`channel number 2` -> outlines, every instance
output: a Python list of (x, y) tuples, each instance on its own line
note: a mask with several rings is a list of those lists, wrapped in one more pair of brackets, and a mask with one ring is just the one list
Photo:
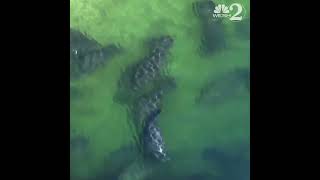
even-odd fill
[(235, 14), (230, 17), (230, 20), (233, 21), (240, 21), (242, 20), (242, 16), (238, 16), (242, 13), (243, 9), (242, 6), (238, 3), (234, 3), (229, 6), (229, 10), (232, 11), (234, 10), (234, 7), (236, 7), (237, 11)]

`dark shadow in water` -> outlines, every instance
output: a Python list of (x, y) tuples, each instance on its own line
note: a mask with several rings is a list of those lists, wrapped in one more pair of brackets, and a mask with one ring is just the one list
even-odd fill
[(136, 146), (134, 145), (126, 145), (128, 146), (124, 146), (117, 150), (108, 154), (104, 160), (104, 162), (100, 172), (95, 176), (89, 179), (90, 180), (117, 180), (120, 175), (125, 172), (125, 171), (134, 161), (138, 161), (140, 159), (140, 155)]
[[(77, 166), (78, 165), (82, 163), (86, 162), (90, 154), (89, 149), (90, 142), (88, 137), (87, 137), (83, 135), (77, 135), (75, 136), (70, 138), (70, 163), (71, 167), (75, 165)], [(73, 172), (74, 169), (71, 168), (70, 170), (71, 170), (70, 174), (72, 178), (75, 174)]]
[(200, 55), (203, 56), (207, 56), (211, 55), (216, 52), (222, 50), (226, 48), (226, 39), (225, 30), (223, 25), (221, 21), (214, 18), (213, 17), (215, 5), (216, 4), (212, 1), (204, 0), (202, 1), (197, 1), (192, 4), (193, 10), (196, 16), (198, 16), (202, 27), (201, 43), (200, 48)]
[(82, 91), (81, 90), (79, 87), (70, 85), (70, 101), (72, 101), (80, 99), (83, 95)]
[(238, 152), (236, 152), (232, 153), (224, 151), (224, 150), (213, 147), (209, 147), (203, 150), (202, 155), (203, 160), (218, 167), (221, 174), (215, 179), (220, 180), (249, 180), (250, 176), (250, 158), (246, 157), (246, 153), (248, 153), (250, 148), (249, 145), (243, 145), (236, 149), (234, 150)]
[(184, 175), (179, 176), (171, 174), (167, 174), (167, 172), (163, 172), (163, 174), (159, 176), (151, 176), (144, 180), (215, 180), (216, 178), (217, 177), (205, 172), (201, 173), (196, 173), (188, 175)]
[(87, 151), (89, 145), (89, 141), (88, 137), (82, 135), (78, 135), (76, 136), (71, 138), (70, 141), (70, 150), (71, 154), (76, 153), (82, 153)]
[(215, 178), (215, 177), (208, 173), (204, 173), (206, 172), (203, 173), (199, 173), (193, 174), (182, 179), (189, 180), (211, 180)]
[(250, 40), (250, 19), (248, 18), (246, 19), (245, 19), (239, 22), (235, 23), (235, 28), (237, 35), (240, 39), (249, 40)]
[(236, 97), (243, 94), (244, 91), (250, 92), (250, 72), (249, 68), (238, 68), (228, 72), (227, 72), (211, 80), (201, 88), (200, 92), (195, 101), (197, 104), (214, 105), (220, 104), (225, 102), (226, 101)]
[(97, 41), (85, 34), (77, 30), (70, 28), (70, 79), (72, 80), (79, 79), (81, 76), (89, 74), (93, 72), (98, 68), (106, 64), (106, 62), (113, 58), (116, 55), (123, 51), (119, 44), (115, 43), (110, 44), (105, 46), (100, 45)]

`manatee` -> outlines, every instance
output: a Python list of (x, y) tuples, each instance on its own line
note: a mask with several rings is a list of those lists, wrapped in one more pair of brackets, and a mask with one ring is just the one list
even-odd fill
[(101, 48), (101, 45), (95, 40), (87, 35), (86, 35), (79, 31), (75, 29), (71, 28), (70, 29), (70, 49), (71, 51), (76, 50), (82, 52), (89, 51), (95, 49)]
[(167, 61), (167, 57), (169, 53), (169, 50), (172, 46), (174, 41), (171, 36), (162, 36), (157, 38), (151, 38), (147, 44), (150, 49), (149, 55), (145, 56), (143, 59), (136, 63), (128, 66), (121, 75), (121, 76), (118, 82), (118, 90), (114, 97), (114, 101), (121, 104), (130, 104), (132, 100), (138, 97), (143, 94), (147, 91), (153, 88), (158, 84), (162, 82), (163, 79), (166, 79), (167, 75), (166, 71)]
[[(214, 179), (221, 180), (232, 180), (234, 179), (249, 180), (250, 176), (250, 159), (245, 156), (246, 151), (245, 153), (241, 148), (239, 152), (235, 153), (231, 153), (221, 149), (213, 147), (208, 147), (210, 148), (205, 148), (202, 153), (202, 156), (203, 160), (208, 162), (214, 164), (214, 167), (218, 167), (220, 172), (219, 175)], [(249, 147), (248, 145), (247, 151), (249, 151)]]
[(144, 180), (148, 178), (153, 172), (154, 171), (154, 167), (151, 165), (149, 165), (144, 162), (138, 161), (136, 161), (131, 164), (122, 172), (118, 178), (118, 180)]
[(167, 60), (166, 60), (169, 50), (172, 46), (174, 41), (172, 37), (168, 36), (162, 36), (162, 37), (154, 39), (150, 42), (151, 46), (151, 51), (150, 55), (146, 57), (140, 62), (135, 66), (134, 71), (131, 78), (132, 88), (135, 90), (139, 90), (143, 88), (149, 83), (157, 78), (161, 72), (162, 69), (166, 66), (167, 62)]
[(201, 88), (200, 93), (197, 97), (196, 99), (196, 103), (211, 104), (217, 104), (222, 103), (230, 99), (231, 98), (237, 97), (247, 93), (250, 91), (250, 72), (248, 68), (239, 68), (233, 70), (229, 72), (227, 72), (217, 77), (210, 81), (205, 86)]
[(174, 79), (168, 78), (159, 83), (155, 88), (143, 95), (135, 99), (135, 100), (131, 106), (130, 111), (132, 118), (132, 122), (131, 122), (134, 126), (134, 131), (137, 136), (135, 138), (137, 145), (140, 146), (141, 151), (145, 159), (157, 162), (160, 161), (162, 162), (168, 160), (164, 143), (160, 130), (157, 124), (157, 119), (161, 111), (164, 96), (176, 86)]
[(138, 139), (139, 143), (142, 147), (143, 153), (146, 159), (149, 159), (163, 162), (169, 159), (166, 153), (166, 149), (164, 143), (161, 133), (161, 131), (157, 124), (158, 124), (158, 117), (162, 109), (163, 99), (167, 93), (169, 93), (172, 89), (176, 87), (176, 85), (173, 79), (168, 79), (165, 81), (159, 87), (140, 97), (136, 100), (131, 109), (133, 117), (133, 122), (135, 125), (136, 131), (138, 135)]
[(163, 139), (159, 128), (156, 121), (162, 107), (163, 96), (176, 86), (175, 80), (167, 75), (165, 72), (167, 63), (167, 58), (170, 49), (173, 45), (174, 41), (171, 36), (167, 35), (149, 39), (146, 43), (149, 49), (149, 54), (137, 63), (128, 66), (122, 74), (118, 82), (118, 91), (114, 97), (115, 101), (128, 107), (129, 114), (132, 115), (128, 122), (131, 128), (133, 127), (135, 141), (145, 161), (152, 162), (164, 161), (167, 159)]
[(209, 0), (205, 0), (201, 1), (197, 1), (192, 3), (193, 10), (196, 16), (197, 16), (203, 20), (209, 20), (207, 19), (212, 18), (212, 14), (213, 16), (215, 6), (216, 6), (214, 2)]
[(224, 29), (221, 23), (217, 22), (209, 21), (211, 22), (204, 23), (203, 26), (203, 36), (201, 40), (201, 44), (200, 48), (204, 54), (210, 55), (211, 54), (219, 50), (226, 48), (226, 44), (225, 37)]
[(147, 157), (148, 158), (158, 160), (162, 162), (169, 160), (169, 158), (167, 155), (165, 144), (159, 127), (157, 127), (157, 118), (162, 110), (158, 109), (157, 109), (148, 116), (146, 120), (146, 124), (144, 128), (143, 135), (143, 140), (144, 152)]
[(172, 78), (168, 78), (164, 79), (160, 82), (158, 82), (158, 86), (155, 87), (148, 92), (135, 99), (131, 108), (132, 113), (133, 111), (134, 121), (139, 124), (144, 124), (143, 120), (153, 112), (158, 109), (162, 108), (163, 99), (166, 94), (170, 92), (175, 88), (176, 88), (176, 83), (174, 79)]
[(93, 72), (98, 68), (105, 65), (107, 61), (111, 59), (122, 51), (122, 48), (118, 45), (114, 44), (110, 44), (105, 46), (103, 46), (93, 39), (89, 37), (74, 29), (70, 29), (70, 76), (71, 80), (78, 79), (84, 75), (89, 74)]
[(139, 160), (139, 152), (135, 144), (128, 144), (130, 145), (125, 145), (114, 151), (106, 155), (100, 172), (98, 172), (96, 176), (90, 179), (93, 180), (100, 180), (111, 179), (118, 180), (119, 176), (124, 173), (127, 169), (129, 167), (134, 163)]
[(146, 179), (153, 171), (155, 167), (152, 163), (144, 160), (139, 151), (134, 144), (129, 144), (131, 145), (126, 145), (113, 152), (109, 153), (105, 160), (100, 172), (95, 176), (89, 179), (92, 180), (139, 180)]
[(205, 0), (206, 1), (197, 1), (193, 3), (193, 9), (196, 15), (199, 17), (202, 28), (201, 43), (200, 47), (201, 53), (201, 54), (206, 55), (210, 55), (216, 52), (225, 48), (226, 48), (226, 45), (225, 30), (221, 20), (215, 20), (213, 17), (213, 12), (215, 7), (215, 3), (213, 1), (209, 1)]

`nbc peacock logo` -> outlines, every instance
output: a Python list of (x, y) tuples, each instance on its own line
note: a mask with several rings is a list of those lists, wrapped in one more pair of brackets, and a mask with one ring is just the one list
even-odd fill
[(217, 19), (218, 18), (229, 18), (229, 20), (234, 21), (241, 21), (243, 17), (244, 14), (243, 9), (244, 9), (242, 5), (238, 3), (233, 3), (228, 7), (227, 5), (223, 4), (219, 4), (216, 6), (215, 7), (213, 13), (213, 18)]
[(229, 12), (229, 11), (228, 7), (224, 4), (219, 4), (219, 5), (215, 7), (214, 12), (216, 14), (228, 14)]

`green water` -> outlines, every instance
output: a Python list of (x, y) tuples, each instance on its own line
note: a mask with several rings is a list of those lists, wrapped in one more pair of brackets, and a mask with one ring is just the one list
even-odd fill
[[(192, 0), (95, 0), (70, 0), (71, 12), (70, 27), (84, 31), (103, 45), (110, 43), (118, 42), (125, 48), (125, 52), (113, 59), (105, 66), (99, 69), (91, 75), (70, 83), (70, 85), (77, 88), (81, 93), (80, 97), (70, 99), (70, 111), (71, 137), (81, 134), (88, 137), (90, 141), (89, 152), (84, 156), (74, 158), (71, 153), (71, 176), (85, 179), (94, 176), (103, 170), (104, 159), (112, 152), (125, 145), (132, 143), (132, 133), (127, 123), (128, 117), (125, 107), (113, 102), (113, 97), (117, 90), (117, 82), (123, 69), (138, 60), (145, 55), (145, 49), (142, 43), (148, 38), (164, 34), (168, 34), (174, 37), (175, 41), (169, 60), (169, 73), (177, 81), (177, 89), (167, 96), (161, 116), (160, 126), (170, 155), (179, 160), (172, 167), (172, 171), (181, 172), (195, 172), (209, 171), (214, 174), (220, 171), (202, 162), (199, 154), (203, 148), (212, 146), (230, 150), (235, 149), (239, 143), (249, 143), (250, 129), (249, 103), (250, 97), (246, 96), (233, 99), (218, 106), (197, 106), (194, 101), (200, 90), (208, 81), (231, 69), (238, 67), (250, 67), (250, 41), (239, 38), (235, 32), (235, 22), (224, 21), (226, 29), (228, 48), (209, 57), (200, 57), (197, 50), (200, 43), (201, 27), (198, 19), (192, 12)], [(236, 0), (232, 2), (241, 3), (249, 13), (249, 0)], [(215, 2), (230, 4), (227, 0)]]

